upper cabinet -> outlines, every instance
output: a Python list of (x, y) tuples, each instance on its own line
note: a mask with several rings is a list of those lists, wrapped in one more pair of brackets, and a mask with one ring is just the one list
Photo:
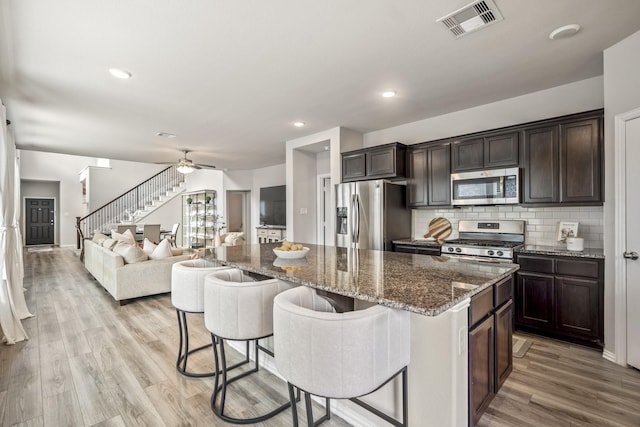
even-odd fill
[(405, 178), (406, 152), (406, 146), (397, 142), (379, 146), (342, 153), (342, 182), (346, 182), (373, 179), (392, 179), (396, 178), (400, 179)]
[(508, 132), (499, 134), (476, 137), (453, 142), (451, 147), (452, 171), (456, 172), (512, 166), (518, 166), (519, 160), (519, 143), (518, 132)]
[(602, 190), (603, 133), (602, 124), (603, 115), (601, 111), (572, 116), (553, 123), (524, 129), (522, 164), (523, 169), (523, 203), (529, 205), (546, 205), (551, 204), (574, 205), (595, 205), (603, 203)]
[(447, 206), (451, 205), (450, 177), (451, 145), (448, 141), (438, 143), (422, 144), (411, 148), (408, 153), (408, 176), (407, 183), (408, 203), (409, 207), (428, 207)]

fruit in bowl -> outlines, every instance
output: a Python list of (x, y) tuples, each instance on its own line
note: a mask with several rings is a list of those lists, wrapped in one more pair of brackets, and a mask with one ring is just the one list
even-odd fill
[(273, 250), (276, 256), (280, 258), (289, 259), (296, 259), (305, 257), (308, 252), (309, 252), (309, 248), (305, 247), (301, 244), (297, 244), (284, 240), (280, 246), (274, 248)]

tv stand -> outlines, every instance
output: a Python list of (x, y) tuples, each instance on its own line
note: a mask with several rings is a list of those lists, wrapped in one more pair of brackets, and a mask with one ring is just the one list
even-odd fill
[(265, 243), (278, 242), (284, 240), (286, 237), (286, 226), (271, 226), (265, 225), (263, 226), (257, 227), (257, 233), (258, 243)]

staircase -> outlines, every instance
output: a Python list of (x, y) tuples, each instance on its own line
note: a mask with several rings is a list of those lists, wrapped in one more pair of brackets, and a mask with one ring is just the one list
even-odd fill
[(165, 169), (128, 191), (83, 217), (77, 219), (78, 242), (80, 247), (85, 236), (91, 236), (95, 233), (108, 231), (122, 223), (134, 224), (149, 215), (168, 201), (177, 196), (185, 190), (184, 180), (185, 176), (177, 171), (175, 165)]

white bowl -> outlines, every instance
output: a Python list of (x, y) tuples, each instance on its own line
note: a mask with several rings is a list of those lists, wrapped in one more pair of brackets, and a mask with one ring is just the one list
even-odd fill
[(309, 251), (310, 249), (304, 246), (302, 250), (292, 251), (283, 251), (275, 249), (273, 249), (273, 251), (278, 258), (287, 259), (300, 259), (305, 257)]

